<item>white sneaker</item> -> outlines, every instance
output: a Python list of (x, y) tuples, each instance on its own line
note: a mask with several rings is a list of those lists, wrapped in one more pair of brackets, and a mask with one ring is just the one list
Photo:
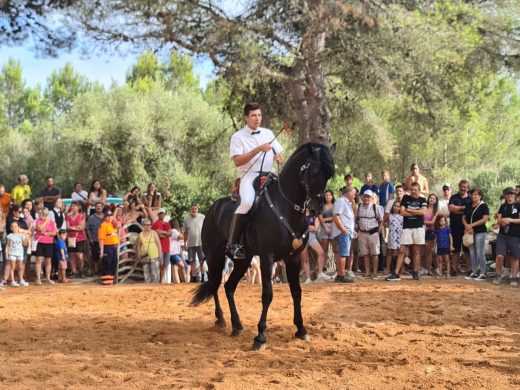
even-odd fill
[(312, 284), (312, 280), (309, 278), (307, 278), (304, 283), (305, 285)]
[(11, 287), (19, 287), (19, 284), (15, 281), (13, 280), (11, 283)]
[(54, 285), (56, 283), (51, 279), (49, 279), (47, 280), (48, 284)]
[(348, 270), (347, 272), (347, 276), (350, 278), (355, 278), (355, 275), (353, 271), (352, 270)]
[(19, 282), (20, 286), (24, 287), (28, 287), (29, 285), (29, 283), (24, 280), (22, 280)]
[(317, 279), (321, 281), (330, 281), (331, 279), (332, 278), (323, 272), (321, 272), (317, 275)]

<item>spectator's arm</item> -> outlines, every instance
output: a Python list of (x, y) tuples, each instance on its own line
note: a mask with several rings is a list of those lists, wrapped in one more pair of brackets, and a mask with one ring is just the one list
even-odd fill
[(101, 203), (103, 203), (103, 205), (106, 205), (107, 201), (107, 191), (104, 189), (102, 189), (102, 192)]
[(162, 247), (160, 241), (159, 236), (156, 231), (152, 231), (154, 235), (154, 239), (158, 249), (159, 254), (159, 258), (163, 257), (162, 256)]
[(335, 214), (333, 217), (333, 220), (336, 225), (342, 232), (342, 233), (347, 234), (349, 233), (349, 229), (342, 224), (341, 221), (340, 216), (339, 214)]

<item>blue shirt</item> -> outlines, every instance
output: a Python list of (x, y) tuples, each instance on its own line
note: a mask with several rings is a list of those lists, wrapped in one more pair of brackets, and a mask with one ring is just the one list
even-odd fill
[(451, 234), (451, 230), (449, 226), (445, 226), (444, 228), (436, 229), (435, 233), (437, 237), (437, 248), (440, 249), (449, 249), (450, 247), (450, 240), (449, 235)]
[(379, 195), (379, 189), (377, 185), (375, 184), (371, 185), (365, 184), (361, 187), (360, 194), (360, 195), (364, 195), (362, 194), (367, 190), (371, 190), (374, 194)]
[[(68, 252), (67, 247), (64, 240), (62, 240), (58, 238), (55, 245), (56, 256), (57, 260), (67, 260), (68, 256)], [(65, 258), (62, 258), (61, 252), (62, 248), (64, 250)]]
[(394, 186), (392, 182), (387, 182), (389, 183), (383, 183), (379, 188), (379, 202), (381, 206), (385, 207), (390, 197), (390, 194), (394, 194), (395, 190)]

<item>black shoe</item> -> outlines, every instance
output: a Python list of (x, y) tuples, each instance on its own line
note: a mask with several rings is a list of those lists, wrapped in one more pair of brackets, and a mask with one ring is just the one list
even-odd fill
[(245, 259), (245, 252), (242, 243), (242, 235), (244, 230), (247, 223), (247, 215), (239, 214), (234, 214), (231, 223), (229, 233), (229, 238), (228, 245), (226, 249), (227, 255), (232, 259), (236, 260), (240, 260)]
[(353, 283), (354, 281), (354, 280), (345, 276), (341, 276), (337, 275), (335, 278), (335, 282), (338, 283)]
[(419, 281), (420, 279), (419, 273), (415, 272), (413, 272), (412, 275), (413, 280)]
[(400, 275), (394, 273), (390, 275), (385, 278), (386, 281), (400, 281), (401, 279)]
[(70, 279), (75, 279), (77, 276), (78, 275), (74, 272), (71, 272), (69, 276)]

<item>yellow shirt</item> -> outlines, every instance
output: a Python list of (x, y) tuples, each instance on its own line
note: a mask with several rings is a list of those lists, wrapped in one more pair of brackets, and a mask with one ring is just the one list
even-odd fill
[(98, 234), (98, 240), (103, 242), (104, 245), (117, 245), (119, 242), (119, 237), (117, 233), (117, 229), (111, 223), (107, 221), (103, 221), (99, 229)]
[(158, 259), (159, 257), (159, 249), (155, 240), (154, 234), (150, 233), (147, 237), (142, 233), (140, 233), (141, 247), (141, 256), (143, 257), (147, 255), (149, 259)]
[(11, 194), (13, 200), (15, 204), (19, 205), (26, 199), (30, 199), (32, 194), (31, 187), (27, 184), (25, 185), (17, 185), (12, 189)]

